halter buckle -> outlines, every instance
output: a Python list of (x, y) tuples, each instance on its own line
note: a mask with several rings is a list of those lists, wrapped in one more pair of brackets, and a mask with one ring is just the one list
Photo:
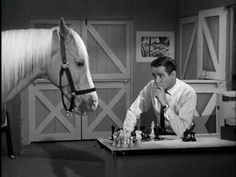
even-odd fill
[(72, 93), (71, 91), (71, 97), (75, 96), (74, 97), (77, 95), (76, 94), (74, 90)]
[(68, 62), (61, 64), (61, 68), (63, 68), (64, 69), (69, 67), (69, 66)]
[(72, 111), (66, 110), (66, 115), (68, 116), (72, 116), (73, 114), (74, 109), (70, 110)]

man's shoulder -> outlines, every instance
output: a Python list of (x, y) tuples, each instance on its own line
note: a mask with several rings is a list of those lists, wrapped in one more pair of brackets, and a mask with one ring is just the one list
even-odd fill
[(180, 87), (183, 87), (191, 92), (197, 92), (195, 90), (190, 84), (183, 80), (177, 79), (177, 83), (178, 82)]
[(153, 86), (154, 82), (154, 80), (152, 80), (148, 81), (148, 83), (144, 86), (146, 87)]
[(153, 87), (154, 81), (152, 80), (150, 81), (145, 85), (141, 91), (142, 92), (149, 92), (149, 90)]

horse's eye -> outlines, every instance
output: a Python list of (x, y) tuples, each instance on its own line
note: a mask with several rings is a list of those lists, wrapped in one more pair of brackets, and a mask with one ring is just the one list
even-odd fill
[(79, 67), (83, 67), (84, 66), (84, 62), (78, 61), (76, 61), (76, 63)]

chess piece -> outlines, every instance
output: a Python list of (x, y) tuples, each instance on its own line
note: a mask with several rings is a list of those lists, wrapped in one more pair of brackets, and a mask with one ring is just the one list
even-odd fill
[[(154, 130), (155, 138), (153, 139), (159, 140), (160, 140), (160, 139), (157, 126), (155, 126)], [(158, 125), (158, 124), (157, 123), (157, 125)]]
[(145, 135), (144, 131), (145, 133), (144, 129), (145, 131), (145, 126), (140, 126), (140, 130), (142, 131), (141, 137), (142, 135), (142, 140), (145, 140)]
[(120, 136), (117, 137), (117, 142), (116, 146), (119, 147), (123, 146), (122, 145), (122, 141)]
[(117, 140), (118, 133), (116, 131), (113, 133), (112, 140), (113, 138), (112, 145), (112, 146), (116, 146), (117, 144), (117, 142), (118, 138)]
[(132, 136), (129, 137), (129, 142), (128, 147), (133, 147), (134, 145), (134, 137)]
[(112, 123), (111, 130), (111, 140), (115, 140), (113, 138), (113, 135), (115, 131), (115, 127)]
[(139, 144), (140, 144), (142, 138), (141, 134), (142, 132), (138, 130), (135, 131), (136, 137), (136, 143)]
[(131, 132), (131, 136), (135, 137), (136, 135), (135, 131), (137, 130), (137, 126), (134, 126), (134, 130)]
[(117, 143), (117, 147), (121, 147), (122, 146), (123, 136), (123, 130), (121, 129), (120, 128), (118, 132)]
[(183, 134), (182, 140), (185, 142), (189, 141), (188, 134), (189, 134), (188, 129), (186, 129)]
[(123, 148), (127, 148), (128, 146), (128, 138), (126, 133), (124, 132), (123, 131), (122, 142), (122, 146)]
[(155, 125), (154, 121), (152, 121), (151, 126), (150, 140), (150, 141), (154, 141), (155, 136), (154, 129)]
[(189, 132), (189, 131), (187, 128), (183, 135), (182, 140), (186, 142), (195, 141), (196, 141), (195, 134), (195, 132)]
[(195, 134), (195, 132), (191, 132), (191, 141), (196, 141)]
[(149, 141), (150, 140), (150, 136), (148, 131), (146, 131), (145, 136), (145, 141)]

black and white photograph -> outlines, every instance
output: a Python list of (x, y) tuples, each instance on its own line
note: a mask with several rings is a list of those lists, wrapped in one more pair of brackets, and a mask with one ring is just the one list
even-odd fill
[(136, 39), (137, 40), (136, 45), (136, 56), (137, 62), (150, 62), (154, 59), (161, 56), (167, 56), (173, 58), (174, 58), (174, 43), (175, 45), (174, 38), (174, 32), (137, 32)]
[(1, 39), (1, 177), (8, 177), (204, 177), (236, 177), (236, 5), (235, 0), (41, 0), (2, 0)]

